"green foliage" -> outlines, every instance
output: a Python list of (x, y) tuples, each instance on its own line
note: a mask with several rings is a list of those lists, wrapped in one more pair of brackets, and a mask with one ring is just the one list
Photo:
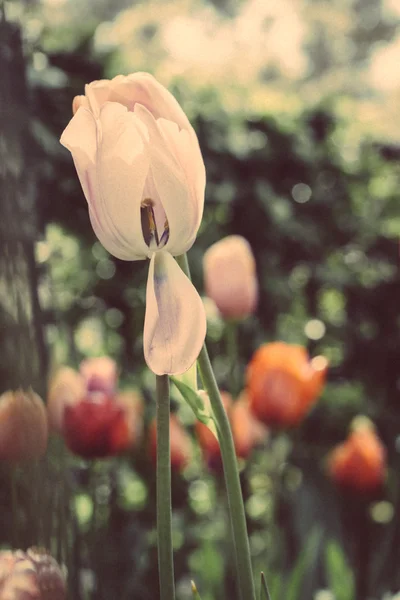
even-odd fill
[(336, 541), (331, 540), (326, 544), (325, 553), (325, 566), (327, 573), (329, 586), (335, 596), (336, 600), (354, 600), (355, 596), (355, 590), (353, 574), (349, 566), (342, 548)]

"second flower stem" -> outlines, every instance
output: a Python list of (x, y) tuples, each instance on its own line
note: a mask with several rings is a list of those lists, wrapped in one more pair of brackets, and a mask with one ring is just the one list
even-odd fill
[[(208, 394), (216, 422), (220, 444), (228, 499), (238, 575), (239, 588), (242, 600), (255, 600), (255, 589), (252, 570), (244, 506), (233, 438), (228, 417), (224, 408), (205, 343), (198, 358), (198, 364), (202, 381)], [(177, 262), (190, 279), (190, 272), (186, 254), (177, 257)]]
[(160, 595), (160, 600), (174, 600), (175, 596), (172, 537), (171, 471), (170, 456), (170, 404), (169, 379), (167, 375), (156, 376), (157, 439), (157, 467), (156, 471), (157, 483), (157, 525), (158, 547), (158, 560)]

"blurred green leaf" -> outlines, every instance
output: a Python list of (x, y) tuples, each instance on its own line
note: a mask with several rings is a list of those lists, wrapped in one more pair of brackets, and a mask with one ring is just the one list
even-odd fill
[(325, 553), (325, 565), (329, 586), (333, 592), (336, 600), (353, 600), (355, 596), (355, 589), (353, 573), (347, 563), (344, 551), (336, 541), (331, 540), (327, 543)]
[(320, 527), (315, 527), (312, 532), (292, 571), (290, 574), (286, 589), (285, 600), (298, 600), (302, 583), (305, 576), (311, 564), (315, 562), (319, 551), (322, 534)]

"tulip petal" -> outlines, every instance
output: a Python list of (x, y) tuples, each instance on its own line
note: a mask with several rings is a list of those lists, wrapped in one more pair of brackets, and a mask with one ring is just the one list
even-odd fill
[(206, 319), (203, 304), (195, 288), (169, 253), (162, 251), (158, 251), (151, 257), (146, 296), (146, 312), (144, 330), (144, 352), (146, 361), (150, 369), (157, 374), (180, 374), (188, 370), (196, 360), (200, 351), (206, 335)]
[[(149, 133), (149, 148), (151, 164), (151, 173), (160, 199), (167, 217), (169, 225), (169, 240), (164, 248), (174, 255), (178, 255), (187, 251), (192, 245), (196, 237), (198, 225), (198, 209), (196, 200), (191, 191), (191, 185), (187, 179), (186, 174), (179, 161), (179, 157), (175, 149), (167, 140), (167, 136), (162, 134), (158, 123), (145, 107), (136, 104), (134, 114), (138, 116), (145, 125)], [(171, 124), (175, 132), (169, 131), (168, 138), (172, 135), (179, 136), (179, 131), (177, 125)]]
[(146, 107), (156, 119), (163, 118), (176, 122), (180, 129), (192, 129), (187, 117), (178, 102), (172, 94), (149, 73), (141, 72), (137, 72), (126, 76), (118, 75), (111, 80), (106, 79), (94, 81), (85, 86), (85, 93), (89, 100), (91, 108), (95, 114), (98, 114), (102, 105), (107, 101), (116, 102), (124, 105), (133, 112), (136, 102)]
[(147, 133), (141, 121), (124, 107), (115, 103), (106, 103), (100, 113), (100, 117), (97, 121), (89, 110), (81, 106), (61, 136), (61, 143), (71, 151), (79, 178), (88, 203), (91, 222), (96, 235), (102, 244), (111, 254), (123, 260), (142, 260), (148, 255), (148, 248), (143, 237), (140, 210), (143, 190), (149, 167), (149, 158), (144, 141)]

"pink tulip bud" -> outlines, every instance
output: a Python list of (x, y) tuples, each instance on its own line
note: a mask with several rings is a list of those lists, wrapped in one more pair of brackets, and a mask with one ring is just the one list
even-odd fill
[(95, 391), (100, 391), (111, 394), (115, 391), (118, 378), (118, 374), (116, 362), (108, 356), (89, 358), (81, 362), (80, 367), (80, 372), (84, 378), (88, 392)]
[(249, 243), (241, 236), (233, 235), (225, 238), (211, 246), (205, 253), (203, 261), (205, 285), (206, 293), (216, 304), (220, 312), (225, 318), (240, 319), (246, 317), (254, 312), (258, 298), (258, 284), (256, 275), (255, 262)]

